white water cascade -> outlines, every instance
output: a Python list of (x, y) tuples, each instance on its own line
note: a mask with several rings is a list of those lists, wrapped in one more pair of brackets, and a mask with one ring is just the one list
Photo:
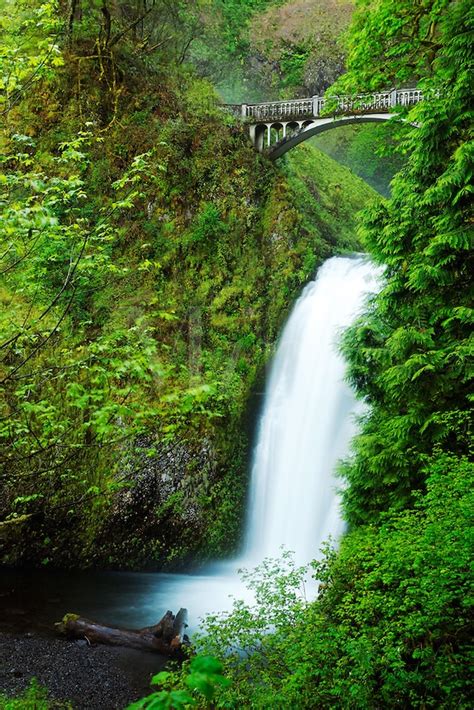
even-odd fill
[(338, 460), (346, 455), (356, 426), (355, 416), (361, 409), (345, 379), (345, 364), (338, 350), (340, 334), (361, 311), (368, 294), (377, 290), (380, 271), (363, 257), (333, 257), (324, 263), (313, 281), (307, 285), (294, 307), (281, 336), (268, 380), (254, 455), (249, 494), (247, 528), (242, 553), (238, 559), (212, 565), (198, 575), (158, 575), (160, 582), (150, 601), (152, 607), (165, 610), (172, 601), (174, 607), (190, 607), (192, 629), (197, 619), (207, 613), (228, 610), (233, 606), (231, 597), (251, 599), (237, 572), (240, 567), (252, 568), (266, 557), (280, 557), (282, 547), (294, 552), (297, 564), (305, 564), (317, 557), (321, 543), (330, 536), (336, 540), (344, 530), (339, 508), (335, 470)]
[(355, 415), (361, 407), (345, 380), (345, 364), (338, 350), (340, 332), (355, 319), (369, 293), (376, 290), (378, 271), (364, 258), (333, 257), (320, 268), (314, 281), (309, 283), (296, 303), (281, 337), (269, 378), (254, 458), (249, 499), (249, 513), (245, 551), (249, 564), (279, 555), (281, 546), (294, 552), (298, 563), (307, 563), (316, 556), (321, 544), (330, 535), (337, 540), (343, 529), (336, 486), (335, 470), (338, 460), (347, 454), (350, 441), (355, 432)]
[[(334, 474), (337, 461), (348, 453), (349, 443), (355, 429), (355, 414), (361, 409), (344, 379), (345, 365), (338, 351), (339, 334), (360, 312), (368, 294), (377, 290), (380, 272), (363, 257), (334, 257), (325, 262), (296, 303), (281, 336), (268, 380), (255, 451), (249, 495), (247, 530), (240, 558), (209, 566), (198, 574), (147, 574), (131, 575), (129, 593), (115, 594), (116, 608), (107, 607), (106, 622), (138, 627), (154, 623), (169, 608), (189, 607), (192, 633), (204, 615), (232, 609), (232, 596), (250, 601), (252, 596), (240, 581), (238, 568), (252, 568), (266, 557), (280, 557), (281, 546), (294, 552), (297, 563), (306, 563), (317, 557), (321, 543), (330, 535), (337, 540), (343, 529), (336, 488), (338, 484)], [(83, 610), (85, 616), (104, 618), (104, 612), (93, 607)], [(122, 577), (121, 586), (127, 589), (126, 580)]]

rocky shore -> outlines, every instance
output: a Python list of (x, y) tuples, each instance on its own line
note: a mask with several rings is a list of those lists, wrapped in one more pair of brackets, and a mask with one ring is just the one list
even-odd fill
[(164, 666), (167, 659), (161, 656), (118, 647), (89, 646), (86, 640), (73, 642), (34, 633), (23, 633), (0, 632), (0, 695), (15, 696), (22, 693), (28, 686), (32, 678), (36, 678), (39, 684), (46, 687), (52, 700), (70, 702), (74, 710), (122, 710), (134, 701), (150, 692), (149, 678)]

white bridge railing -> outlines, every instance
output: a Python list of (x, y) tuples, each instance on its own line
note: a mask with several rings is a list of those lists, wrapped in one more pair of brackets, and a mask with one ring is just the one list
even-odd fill
[(256, 123), (261, 122), (287, 121), (292, 119), (301, 120), (319, 117), (326, 111), (331, 115), (354, 113), (365, 113), (370, 111), (381, 112), (387, 112), (398, 106), (412, 106), (423, 99), (422, 91), (417, 89), (402, 89), (376, 93), (369, 93), (352, 96), (333, 96), (328, 98), (317, 96), (309, 98), (287, 101), (270, 102), (254, 104), (230, 105), (226, 106), (231, 112), (245, 119), (249, 119)]

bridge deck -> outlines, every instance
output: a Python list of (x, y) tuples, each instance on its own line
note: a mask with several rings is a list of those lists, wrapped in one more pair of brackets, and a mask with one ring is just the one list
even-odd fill
[(262, 123), (274, 123), (278, 121), (305, 120), (319, 117), (323, 115), (338, 115), (359, 114), (373, 112), (381, 113), (389, 112), (398, 106), (411, 106), (422, 100), (423, 96), (421, 90), (409, 88), (376, 93), (370, 93), (353, 96), (325, 97), (316, 96), (308, 98), (286, 101), (269, 102), (252, 104), (229, 104), (225, 107), (236, 115), (253, 124)]

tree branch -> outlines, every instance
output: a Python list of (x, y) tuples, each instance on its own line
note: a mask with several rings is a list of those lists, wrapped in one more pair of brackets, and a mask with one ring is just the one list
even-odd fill
[(132, 30), (150, 14), (154, 10), (154, 6), (150, 8), (138, 18), (131, 23), (123, 30), (115, 35), (110, 41), (107, 46), (110, 48), (116, 44), (127, 34)]

